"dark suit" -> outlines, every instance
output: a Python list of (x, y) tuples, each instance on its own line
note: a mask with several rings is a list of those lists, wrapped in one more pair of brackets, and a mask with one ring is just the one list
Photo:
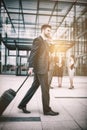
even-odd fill
[(26, 105), (32, 97), (38, 88), (40, 84), (41, 85), (42, 95), (43, 111), (45, 113), (49, 111), (50, 111), (49, 102), (49, 92), (48, 77), (49, 60), (49, 47), (47, 43), (43, 40), (41, 36), (37, 37), (39, 38), (34, 39), (33, 44), (31, 51), (30, 56), (28, 59), (29, 65), (29, 67), (33, 67), (34, 69), (34, 80), (31, 87), (28, 91), (23, 99), (19, 105), (19, 107), (25, 107)]

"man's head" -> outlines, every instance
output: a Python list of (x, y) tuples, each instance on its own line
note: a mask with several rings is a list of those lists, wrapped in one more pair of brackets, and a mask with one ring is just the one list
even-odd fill
[(41, 29), (41, 33), (45, 36), (43, 37), (50, 38), (51, 36), (51, 25), (47, 24), (43, 24), (45, 25), (42, 25)]

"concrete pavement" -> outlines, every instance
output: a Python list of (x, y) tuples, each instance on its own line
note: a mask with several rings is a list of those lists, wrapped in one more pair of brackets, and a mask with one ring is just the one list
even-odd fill
[[(50, 89), (50, 105), (54, 111), (58, 111), (60, 114), (57, 116), (45, 116), (43, 115), (42, 104), (41, 94), (41, 90), (40, 86), (39, 88), (31, 100), (28, 104), (27, 107), (31, 112), (30, 114), (25, 114), (20, 111), (17, 107), (19, 103), (25, 94), (28, 89), (31, 85), (33, 80), (33, 76), (29, 78), (28, 79), (24, 85), (18, 93), (14, 99), (4, 112), (0, 118), (0, 130), (87, 130), (87, 77), (83, 76), (76, 76), (74, 79), (74, 84), (75, 88), (71, 90), (72, 89), (68, 89), (69, 85), (69, 80), (68, 76), (64, 76), (63, 79), (63, 84), (62, 88), (58, 88), (57, 85), (58, 87), (57, 77), (53, 77), (52, 84), (50, 85), (54, 87), (54, 89)], [(0, 97), (4, 91), (10, 88), (14, 89), (16, 91), (25, 78), (25, 76), (21, 76), (5, 75), (0, 75)]]

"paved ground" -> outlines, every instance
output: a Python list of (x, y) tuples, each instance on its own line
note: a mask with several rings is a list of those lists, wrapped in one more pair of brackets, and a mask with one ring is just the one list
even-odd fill
[[(27, 107), (31, 112), (30, 114), (25, 114), (20, 111), (17, 107), (20, 101), (25, 94), (27, 90), (31, 85), (33, 78), (34, 77), (30, 77), (26, 82), (15, 98), (7, 108), (4, 112), (2, 116), (0, 118), (0, 130), (87, 130), (87, 77), (75, 77), (74, 82), (75, 88), (72, 90), (68, 89), (69, 85), (69, 80), (67, 76), (66, 75), (63, 79), (63, 84), (62, 88), (58, 88), (57, 85), (58, 87), (57, 77), (53, 77), (52, 84), (51, 84), (54, 88), (55, 89), (50, 89), (50, 105), (54, 111), (58, 111), (60, 114), (57, 116), (51, 117), (53, 116), (44, 116), (43, 113), (42, 108), (41, 93), (41, 89), (39, 88), (35, 94), (32, 99), (28, 104)], [(0, 95), (6, 90), (10, 88), (14, 89), (16, 91), (25, 78), (25, 76), (22, 76), (0, 75)]]

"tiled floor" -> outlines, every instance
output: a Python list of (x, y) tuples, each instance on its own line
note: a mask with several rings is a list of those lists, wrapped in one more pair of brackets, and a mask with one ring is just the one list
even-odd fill
[[(44, 116), (43, 114), (42, 107), (41, 90), (39, 86), (39, 88), (35, 94), (32, 99), (28, 104), (27, 107), (31, 112), (30, 114), (25, 114), (20, 111), (17, 107), (22, 98), (25, 94), (28, 89), (31, 85), (32, 83), (33, 77), (28, 78), (28, 79), (24, 85), (18, 93), (14, 99), (4, 112), (2, 116), (0, 118), (0, 130), (87, 130), (87, 77), (75, 77), (74, 81), (75, 89), (72, 90), (68, 89), (69, 85), (69, 80), (67, 76), (66, 75), (63, 79), (63, 87), (61, 88), (56, 87), (58, 86), (57, 77), (53, 77), (52, 84), (51, 84), (54, 88), (55, 89), (50, 89), (50, 105), (54, 111), (58, 111), (60, 114), (57, 116)], [(25, 76), (22, 76), (0, 75), (0, 95), (6, 90), (10, 88), (14, 89), (16, 91), (25, 78)]]

